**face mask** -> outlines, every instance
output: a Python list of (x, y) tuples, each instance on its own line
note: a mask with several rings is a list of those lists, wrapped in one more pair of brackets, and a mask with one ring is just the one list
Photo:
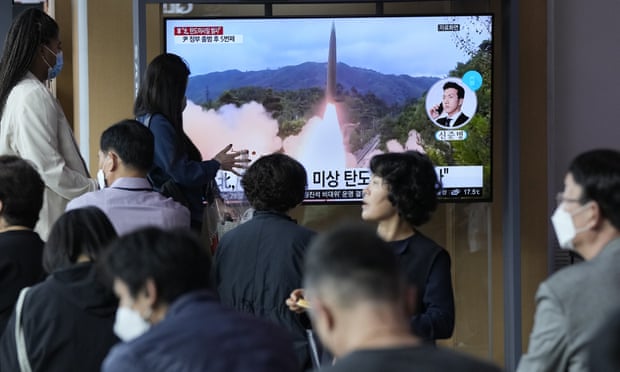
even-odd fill
[[(63, 55), (62, 51), (60, 51), (56, 54), (56, 62), (54, 66), (51, 66), (44, 57), (44, 60), (48, 66), (48, 80), (57, 77), (61, 70), (62, 70), (63, 64)], [(45, 46), (45, 48), (49, 50), (52, 53), (54, 53), (49, 47)]]
[(552, 223), (559, 243), (562, 249), (574, 250), (573, 240), (578, 233), (587, 230), (587, 228), (581, 228), (576, 231), (572, 218), (572, 216), (579, 213), (584, 210), (585, 205), (570, 214), (560, 206), (557, 207), (551, 218)]
[(100, 189), (105, 189), (103, 188), (107, 187), (107, 183), (105, 177), (105, 175), (102, 169), (99, 169), (97, 173), (97, 179), (99, 186)]
[(117, 310), (113, 331), (122, 341), (127, 342), (132, 340), (140, 336), (149, 330), (151, 326), (147, 321), (143, 319), (137, 311), (120, 305)]

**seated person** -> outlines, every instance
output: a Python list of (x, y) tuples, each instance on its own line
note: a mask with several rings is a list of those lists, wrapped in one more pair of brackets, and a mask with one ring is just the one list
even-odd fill
[(101, 135), (99, 157), (99, 171), (98, 178), (102, 179), (101, 190), (88, 193), (74, 199), (67, 205), (67, 210), (88, 206), (95, 206), (103, 210), (112, 222), (118, 234), (122, 235), (137, 229), (148, 226), (155, 226), (163, 228), (190, 228), (189, 210), (170, 198), (166, 198), (154, 190), (146, 177), (153, 164), (154, 144), (153, 136), (149, 129), (135, 120), (124, 120), (106, 129)]
[(497, 367), (453, 351), (425, 343), (422, 339), (409, 332), (409, 309), (414, 301), (396, 257), (389, 245), (367, 227), (362, 225), (350, 225), (337, 228), (318, 236), (308, 248), (304, 269), (304, 284), (305, 294), (311, 308), (310, 314), (314, 329), (323, 343), (335, 356), (335, 364), (320, 371), (389, 372), (393, 371), (492, 372), (500, 371)]
[(11, 315), (21, 289), (35, 284), (45, 278), (41, 262), (44, 243), (34, 229), (39, 216), (43, 201), (44, 184), (38, 172), (26, 161), (18, 157), (5, 155), (0, 157), (0, 289), (0, 335), (1, 335)]
[(305, 169), (297, 160), (280, 153), (275, 153), (258, 158), (248, 169), (241, 181), (246, 197), (255, 211), (252, 218), (223, 235), (216, 252), (215, 263), (215, 283), (222, 302), (238, 310), (270, 320), (288, 330), (294, 339), (296, 352), (304, 369), (311, 367), (305, 330), (310, 327), (307, 315), (290, 312), (284, 302), (291, 291), (301, 286), (302, 273), (301, 268), (306, 247), (315, 234), (311, 230), (299, 225), (287, 213), (303, 201), (307, 181)]
[(185, 231), (165, 231), (154, 228), (147, 228), (122, 237), (112, 245), (103, 262), (120, 300), (114, 330), (124, 342), (113, 348), (102, 366), (102, 372), (215, 371), (235, 372), (240, 371), (269, 372), (278, 371), (285, 372), (298, 370), (291, 341), (284, 332), (271, 324), (237, 312), (221, 305), (210, 290), (210, 256), (193, 234)]
[[(118, 342), (112, 330), (117, 303), (113, 293), (100, 281), (94, 264), (105, 247), (117, 236), (113, 226), (102, 211), (94, 207), (66, 211), (54, 224), (44, 248), (43, 257), (43, 266), (50, 274), (45, 281), (30, 288), (26, 291), (20, 318), (26, 353), (26, 358), (32, 371), (60, 372), (83, 371), (98, 371), (102, 362), (112, 345)], [(0, 341), (0, 371), (22, 371), (16, 344), (16, 313), (14, 312)]]

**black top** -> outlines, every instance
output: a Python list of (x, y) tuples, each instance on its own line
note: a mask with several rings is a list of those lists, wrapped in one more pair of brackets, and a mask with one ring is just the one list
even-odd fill
[(321, 369), (321, 372), (404, 372), (499, 372), (501, 368), (445, 348), (428, 345), (423, 346), (382, 349), (368, 349), (355, 351), (337, 360), (333, 366)]
[(0, 335), (1, 335), (12, 313), (20, 291), (24, 287), (31, 286), (39, 282), (44, 279), (44, 272), (42, 266), (42, 254), (44, 243), (37, 233), (31, 230), (14, 230), (0, 233)]
[(302, 287), (302, 269), (305, 250), (315, 233), (297, 223), (289, 217), (283, 214), (272, 212), (256, 211), (253, 218), (223, 235), (217, 249), (215, 259), (215, 283), (222, 302), (239, 310), (273, 321), (289, 331), (295, 343), (295, 349), (304, 367), (311, 367), (305, 330), (311, 327), (306, 314), (299, 315), (289, 310), (285, 302), (293, 290)]
[(454, 327), (455, 317), (454, 300), (450, 269), (451, 263), (448, 252), (432, 240), (417, 231), (413, 236), (407, 239), (390, 243), (397, 255), (409, 283), (415, 286), (417, 295), (416, 306), (416, 312), (411, 321), (411, 328), (414, 333), (425, 340), (432, 341), (451, 337)]
[[(33, 371), (59, 372), (84, 371), (99, 371), (102, 362), (109, 350), (118, 340), (113, 333), (113, 326), (117, 304), (114, 294), (99, 282), (93, 263), (81, 263), (66, 269), (54, 272), (43, 282), (31, 288), (25, 299), (22, 312), (22, 321), (28, 355)], [(15, 332), (15, 314), (10, 320), (0, 342), (0, 371), (19, 371), (16, 355)]]

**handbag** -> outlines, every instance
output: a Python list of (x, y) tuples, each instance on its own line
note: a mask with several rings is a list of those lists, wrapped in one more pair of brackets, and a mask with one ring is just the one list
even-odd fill
[(160, 186), (159, 191), (163, 196), (169, 197), (188, 208), (190, 205), (189, 201), (184, 193), (176, 182), (171, 178), (170, 178)]
[(17, 302), (15, 311), (16, 315), (15, 324), (15, 337), (17, 352), (18, 361), (20, 368), (20, 372), (33, 372), (29, 361), (27, 352), (25, 339), (24, 332), (21, 319), (22, 317), (23, 306), (25, 299), (27, 293), (30, 288), (25, 286), (20, 292)]

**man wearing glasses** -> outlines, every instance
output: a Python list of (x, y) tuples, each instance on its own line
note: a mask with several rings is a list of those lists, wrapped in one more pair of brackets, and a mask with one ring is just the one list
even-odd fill
[(528, 352), (522, 356), (517, 371), (521, 372), (552, 371), (588, 371), (588, 345), (594, 334), (620, 305), (620, 152), (613, 150), (592, 150), (577, 156), (570, 165), (564, 181), (564, 191), (558, 195), (558, 205), (552, 216), (551, 221), (561, 248), (572, 250), (582, 256), (585, 261), (562, 269), (540, 284), (536, 296), (537, 307), (532, 331), (530, 335)]

